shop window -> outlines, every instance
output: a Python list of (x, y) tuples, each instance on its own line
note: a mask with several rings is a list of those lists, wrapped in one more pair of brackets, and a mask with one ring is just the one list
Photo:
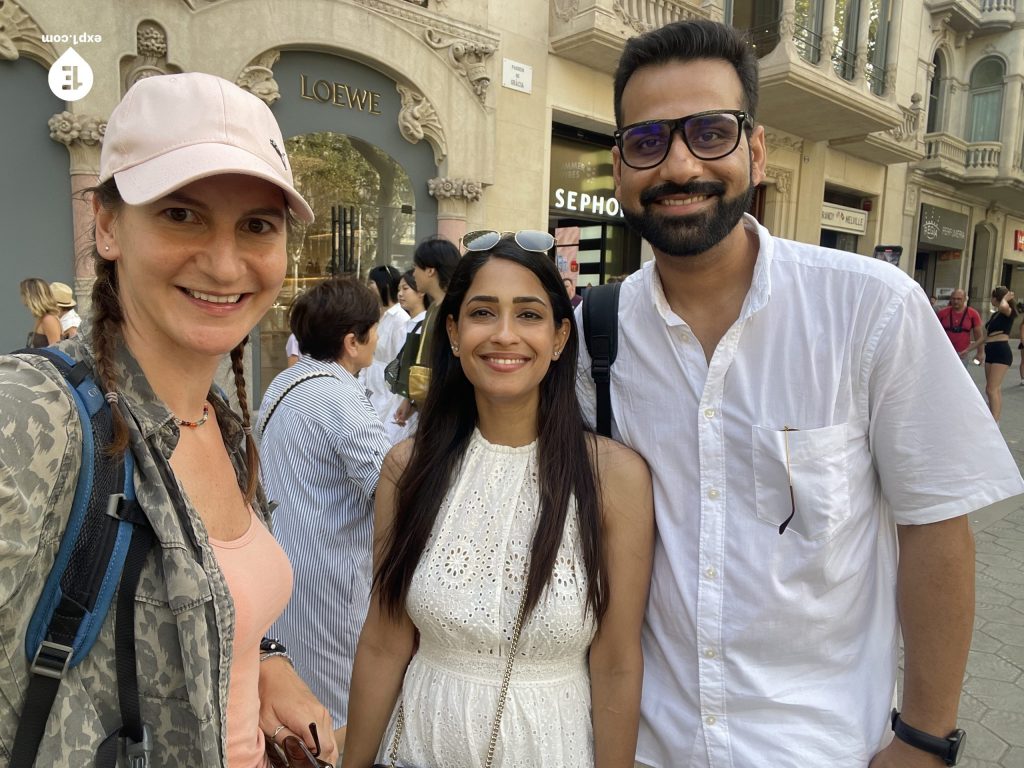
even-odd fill
[(988, 57), (977, 64), (972, 71), (970, 81), (970, 104), (968, 141), (972, 142), (999, 141), (1003, 94), (1003, 79), (1005, 72), (1005, 67), (1001, 59), (994, 57)]
[(411, 267), (411, 256), (416, 240), (413, 190), (409, 176), (401, 165), (381, 149), (356, 137), (330, 132), (302, 134), (287, 140), (286, 145), (297, 188), (314, 210), (316, 220), (309, 226), (295, 224), (290, 228), (288, 247), (289, 264), (286, 279), (276, 301), (260, 323), (260, 371), (257, 403), (262, 397), (262, 391), (285, 366), (285, 343), (289, 334), (287, 309), (296, 295), (331, 276), (348, 274), (364, 277), (373, 266), (390, 264), (403, 271)]

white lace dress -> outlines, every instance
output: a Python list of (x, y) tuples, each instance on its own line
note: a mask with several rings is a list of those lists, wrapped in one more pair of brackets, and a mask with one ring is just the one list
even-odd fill
[[(525, 569), (536, 521), (538, 503), (536, 444), (515, 448), (490, 444), (475, 430), (456, 481), (446, 497), (411, 584), (406, 609), (420, 632), (419, 646), (406, 672), (402, 694), (406, 718), (398, 753), (398, 765), (420, 768), (478, 768), (484, 764), (514, 624), (525, 583)], [(586, 581), (574, 508), (570, 509), (551, 582), (522, 629), (493, 764), (497, 768), (593, 768), (590, 686), (586, 654), (596, 629), (591, 613), (585, 613)], [(377, 759), (386, 764), (394, 734), (395, 716), (394, 712)]]

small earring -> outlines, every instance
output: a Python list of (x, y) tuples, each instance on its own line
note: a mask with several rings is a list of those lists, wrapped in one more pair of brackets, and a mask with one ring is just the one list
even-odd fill
[(104, 247), (104, 251), (107, 252), (109, 252), (110, 248), (109, 245), (105, 245)]
[(456, 344), (452, 344), (451, 347), (453, 354), (457, 354), (459, 350), (459, 346)]

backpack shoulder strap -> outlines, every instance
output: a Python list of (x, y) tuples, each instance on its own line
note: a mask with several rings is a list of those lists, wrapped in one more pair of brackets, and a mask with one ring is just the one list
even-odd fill
[(597, 407), (596, 420), (597, 433), (611, 437), (610, 369), (617, 355), (618, 307), (621, 282), (591, 287), (585, 292), (582, 311), (584, 337), (591, 360), (591, 377), (595, 383)]
[(265, 416), (262, 416), (260, 420), (259, 432), (261, 436), (265, 434), (267, 426), (272, 416), (286, 396), (296, 387), (306, 381), (317, 378), (333, 377), (333, 374), (323, 371), (317, 371), (302, 375), (286, 387), (284, 390), (272, 404)]
[[(30, 665), (30, 677), (11, 755), (11, 768), (32, 768), (63, 675), (87, 657), (103, 625), (115, 593), (121, 584), (115, 645), (117, 656), (119, 696), (123, 725), (115, 731), (124, 733), (127, 750), (145, 740), (139, 707), (134, 644), (134, 593), (140, 570), (154, 539), (147, 520), (135, 501), (132, 457), (129, 450), (117, 455), (108, 450), (113, 434), (112, 409), (93, 379), (90, 367), (55, 348), (19, 350), (23, 353), (44, 357), (62, 376), (76, 405), (83, 435), (82, 456), (73, 503), (57, 554), (26, 632), (25, 649)], [(120, 608), (126, 593), (128, 606)], [(130, 678), (121, 673), (130, 667)]]

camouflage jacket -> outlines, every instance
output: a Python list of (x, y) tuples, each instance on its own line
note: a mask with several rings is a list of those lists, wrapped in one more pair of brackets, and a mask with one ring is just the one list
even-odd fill
[[(153, 766), (226, 766), (225, 722), (231, 642), (234, 630), (234, 605), (199, 516), (174, 479), (169, 463), (179, 432), (167, 408), (157, 399), (136, 361), (123, 348), (116, 361), (120, 403), (129, 425), (137, 497), (158, 539), (145, 564), (136, 595), (135, 635), (142, 715), (154, 732)], [(26, 629), (59, 546), (74, 495), (81, 457), (82, 431), (76, 408), (59, 374), (45, 360), (28, 356), (0, 356), (0, 675), (0, 768), (7, 767), (29, 675), (24, 643)], [(107, 733), (120, 724), (115, 669), (112, 607), (91, 654), (62, 680), (38, 755), (37, 766), (93, 766), (96, 748)], [(243, 440), (240, 421), (218, 394), (209, 395), (240, 482), (245, 478)], [(92, 360), (88, 337), (84, 334), (60, 346), (75, 359)], [(266, 502), (261, 494), (253, 506), (265, 520)]]

